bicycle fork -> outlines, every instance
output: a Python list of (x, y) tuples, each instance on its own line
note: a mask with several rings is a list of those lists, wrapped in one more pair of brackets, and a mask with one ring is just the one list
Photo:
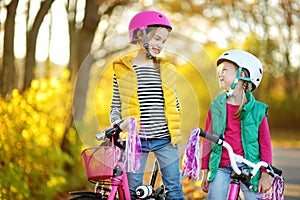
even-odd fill
[(240, 181), (237, 179), (232, 179), (230, 183), (230, 186), (228, 196), (228, 200), (238, 200), (240, 188)]

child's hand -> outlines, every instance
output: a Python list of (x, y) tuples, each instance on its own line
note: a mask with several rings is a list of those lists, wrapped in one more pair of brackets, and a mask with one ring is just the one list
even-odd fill
[(119, 124), (119, 128), (123, 131), (127, 129), (128, 127), (129, 120), (132, 118), (128, 118), (124, 120), (121, 119), (117, 120), (116, 121), (112, 123), (112, 127), (113, 126), (117, 124)]
[(203, 175), (201, 185), (202, 190), (206, 193), (208, 192), (208, 186), (209, 184), (207, 180), (208, 170), (206, 169), (204, 170), (203, 171)]
[(271, 179), (268, 173), (264, 172), (262, 172), (261, 178), (260, 178), (258, 186), (258, 192), (262, 193), (266, 193), (271, 187), (272, 183)]

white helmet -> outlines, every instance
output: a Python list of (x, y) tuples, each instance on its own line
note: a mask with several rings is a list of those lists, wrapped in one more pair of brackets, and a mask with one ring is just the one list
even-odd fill
[(217, 65), (221, 64), (222, 62), (227, 60), (228, 61), (232, 62), (243, 69), (246, 69), (249, 74), (250, 81), (252, 84), (252, 89), (251, 91), (255, 90), (259, 85), (261, 82), (263, 74), (263, 71), (262, 64), (259, 59), (252, 54), (248, 52), (241, 50), (229, 50), (221, 55), (217, 60)]

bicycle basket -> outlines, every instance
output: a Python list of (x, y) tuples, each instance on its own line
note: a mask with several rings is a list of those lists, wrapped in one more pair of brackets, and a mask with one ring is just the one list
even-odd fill
[(102, 180), (112, 178), (114, 166), (116, 162), (116, 153), (114, 145), (108, 146), (103, 146), (101, 145), (96, 147), (90, 148), (88, 148), (82, 151), (81, 155), (83, 160), (87, 178), (90, 181), (95, 181)]

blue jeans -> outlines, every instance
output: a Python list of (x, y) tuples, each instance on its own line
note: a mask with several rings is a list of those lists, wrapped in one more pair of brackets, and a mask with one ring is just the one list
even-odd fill
[[(220, 168), (218, 169), (217, 174), (215, 178), (212, 182), (209, 183), (208, 192), (208, 200), (227, 200), (227, 196), (230, 185), (230, 181), (231, 181), (230, 175), (233, 170), (229, 165), (228, 167)], [(244, 199), (247, 200), (255, 200), (260, 198), (261, 196), (259, 193), (253, 192), (248, 189), (243, 183), (241, 183), (239, 188), (243, 191)]]
[(167, 198), (171, 200), (184, 200), (184, 197), (180, 180), (179, 155), (178, 151), (178, 147), (171, 144), (169, 139), (163, 139), (157, 140), (149, 139), (147, 140), (142, 140), (142, 148), (143, 152), (141, 155), (141, 169), (136, 172), (128, 172), (127, 174), (131, 197), (132, 200), (135, 199), (135, 190), (138, 186), (143, 185), (143, 180), (145, 167), (149, 152), (154, 152), (154, 154), (159, 163), (160, 169), (162, 176), (162, 180), (166, 190)]

